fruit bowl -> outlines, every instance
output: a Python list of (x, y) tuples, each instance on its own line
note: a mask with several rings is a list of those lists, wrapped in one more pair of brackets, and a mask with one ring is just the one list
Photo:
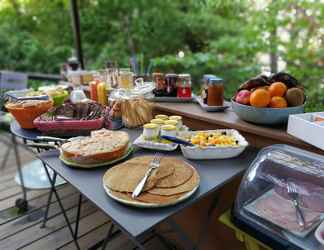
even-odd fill
[(248, 105), (241, 104), (232, 99), (231, 102), (233, 111), (243, 120), (254, 123), (258, 124), (267, 125), (271, 125), (287, 123), (290, 114), (295, 114), (304, 113), (304, 109), (305, 103), (302, 105), (292, 107), (282, 108), (271, 108), (267, 107), (263, 108), (255, 107)]

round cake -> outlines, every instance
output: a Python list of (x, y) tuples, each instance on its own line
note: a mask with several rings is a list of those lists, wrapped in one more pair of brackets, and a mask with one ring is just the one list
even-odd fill
[(121, 157), (127, 152), (129, 144), (129, 137), (127, 133), (122, 131), (113, 131), (104, 129), (100, 129), (102, 130), (93, 131), (90, 137), (77, 138), (67, 143), (64, 143), (61, 148), (62, 155), (65, 160), (77, 163), (84, 164), (93, 164), (106, 162), (111, 161), (117, 159)]

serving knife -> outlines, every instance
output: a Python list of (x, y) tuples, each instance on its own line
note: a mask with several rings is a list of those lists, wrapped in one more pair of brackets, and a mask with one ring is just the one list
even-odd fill
[(192, 143), (182, 139), (178, 137), (170, 136), (162, 135), (161, 138), (164, 139), (168, 140), (174, 143), (187, 146), (194, 146), (194, 144), (192, 144)]
[(134, 190), (132, 194), (132, 198), (135, 198), (139, 196), (143, 189), (147, 180), (151, 174), (153, 170), (158, 168), (160, 166), (160, 162), (163, 155), (158, 153), (156, 153), (153, 160), (151, 161), (149, 165), (149, 169), (146, 172), (144, 176), (141, 180), (137, 185)]

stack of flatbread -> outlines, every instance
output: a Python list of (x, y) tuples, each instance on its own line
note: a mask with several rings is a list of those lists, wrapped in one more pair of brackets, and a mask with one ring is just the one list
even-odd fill
[(136, 205), (147, 204), (162, 206), (174, 204), (182, 200), (187, 197), (189, 193), (193, 193), (199, 185), (200, 179), (198, 172), (190, 165), (182, 160), (172, 157), (163, 157), (160, 163), (160, 167), (154, 170), (148, 179), (141, 194), (137, 198), (133, 199), (131, 196), (134, 189), (144, 176), (149, 167), (150, 162), (153, 160), (154, 156), (143, 156), (134, 158), (128, 161), (115, 166), (106, 172), (103, 178), (103, 182), (109, 195), (117, 200)]

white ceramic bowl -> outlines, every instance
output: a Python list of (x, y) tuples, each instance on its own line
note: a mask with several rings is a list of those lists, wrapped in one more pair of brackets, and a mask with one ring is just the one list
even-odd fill
[[(221, 129), (217, 130), (208, 130), (203, 132), (225, 132), (228, 134), (233, 135), (238, 142), (239, 142), (237, 146), (217, 147), (219, 146), (210, 146), (202, 148), (198, 146), (187, 146), (181, 145), (181, 149), (183, 154), (185, 158), (190, 159), (198, 160), (213, 159), (226, 159), (235, 157), (242, 153), (248, 145), (248, 143), (245, 139), (237, 130), (231, 129)], [(191, 131), (185, 132), (180, 133), (180, 137), (185, 136), (189, 134), (195, 134), (200, 131)]]

